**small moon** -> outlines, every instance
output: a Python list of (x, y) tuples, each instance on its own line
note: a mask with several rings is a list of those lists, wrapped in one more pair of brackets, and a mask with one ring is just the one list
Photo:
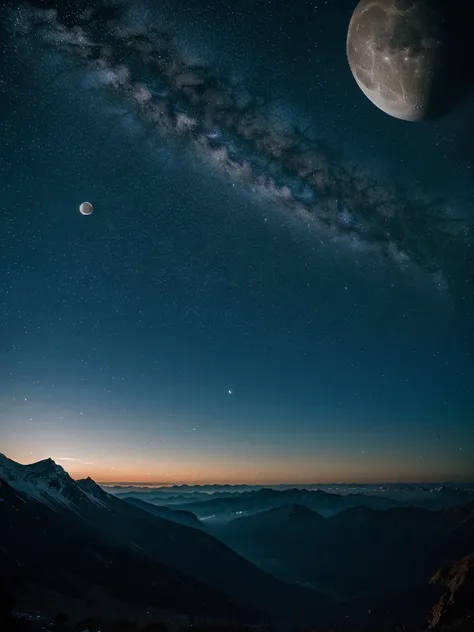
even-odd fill
[(89, 202), (82, 202), (79, 208), (80, 212), (80, 213), (84, 215), (88, 215), (92, 214), (93, 210), (93, 205)]

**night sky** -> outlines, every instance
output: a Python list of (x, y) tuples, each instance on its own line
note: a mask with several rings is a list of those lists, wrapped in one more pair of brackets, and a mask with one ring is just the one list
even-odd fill
[[(346, 32), (355, 2), (347, 0), (126, 1), (122, 12), (102, 8), (107, 2), (74, 2), (75, 11), (49, 12), (39, 2), (2, 10), (0, 43), (0, 451), (24, 463), (52, 456), (75, 477), (89, 475), (101, 482), (200, 483), (276, 483), (468, 480), (474, 479), (473, 233), (474, 207), (474, 99), (467, 100), (445, 119), (428, 123), (404, 123), (382, 113), (363, 96), (350, 73), (345, 54)], [(306, 173), (299, 158), (306, 150), (323, 166), (322, 181)], [(382, 230), (384, 208), (389, 215), (397, 205), (408, 215), (391, 230)], [(85, 199), (94, 204), (94, 214), (83, 217), (77, 209)], [(410, 215), (409, 199), (421, 200), (422, 217)], [(163, 52), (160, 63), (151, 62), (151, 43)], [(363, 208), (355, 192), (371, 186)]]

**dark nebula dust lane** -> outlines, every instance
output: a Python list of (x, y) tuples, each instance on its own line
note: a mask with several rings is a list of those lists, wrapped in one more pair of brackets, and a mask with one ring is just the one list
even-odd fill
[(65, 3), (36, 0), (9, 9), (7, 16), (18, 37), (33, 38), (40, 42), (45, 55), (59, 55), (61, 63), (51, 73), (51, 80), (62, 73), (80, 70), (88, 87), (116, 100), (128, 115), (132, 115), (143, 125), (152, 140), (168, 139), (196, 157), (203, 165), (248, 188), (249, 192), (278, 206), (318, 239), (344, 246), (356, 256), (365, 250), (374, 253), (381, 259), (401, 267), (424, 273), (437, 288), (459, 294), (464, 301), (473, 293), (470, 275), (474, 262), (472, 221), (448, 215), (447, 203), (390, 183), (378, 183), (363, 169), (346, 161), (336, 149), (314, 135), (311, 129), (277, 126), (268, 112), (270, 104), (258, 95), (253, 95), (210, 67), (193, 65), (187, 62), (171, 34), (151, 28), (131, 28), (123, 17), (123, 6), (97, 2), (95, 8), (81, 8), (81, 3), (75, 3), (73, 10)]

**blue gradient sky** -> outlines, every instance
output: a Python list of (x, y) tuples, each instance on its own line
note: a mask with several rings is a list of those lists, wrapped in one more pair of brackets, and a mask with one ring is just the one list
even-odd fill
[[(472, 305), (465, 296), (436, 291), (425, 279), (384, 264), (374, 255), (358, 254), (331, 243), (321, 244), (317, 236), (277, 209), (195, 162), (182, 147), (143, 137), (139, 122), (114, 116), (100, 94), (86, 89), (79, 73), (66, 73), (50, 85), (51, 59), (39, 57), (34, 68), (21, 62), (36, 51), (32, 43), (18, 53), (10, 34), (0, 65), (2, 136), (0, 144), (1, 280), (0, 447), (9, 457), (25, 462), (53, 456), (74, 476), (90, 475), (102, 482), (209, 483), (260, 483), (474, 479), (474, 419)], [(288, 20), (287, 10), (277, 2), (271, 17), (263, 2), (243, 3), (237, 14), (229, 5), (199, 10), (190, 21), (185, 2), (180, 10), (164, 3), (157, 13), (178, 29), (180, 44), (197, 59), (221, 66), (240, 77), (250, 92), (259, 86), (268, 98), (285, 95), (278, 116), (292, 122), (310, 122), (331, 142), (343, 138), (348, 157), (387, 179), (395, 178), (408, 188), (419, 182), (433, 198), (443, 191), (453, 206), (471, 212), (467, 202), (474, 194), (474, 166), (472, 101), (442, 122), (416, 125), (402, 123), (380, 113), (360, 94), (345, 64), (344, 40), (351, 3), (335, 2), (307, 7)], [(274, 36), (267, 39), (250, 27), (253, 9)], [(83, 218), (76, 208), (85, 199), (94, 202), (94, 215)], [(298, 46), (288, 49), (296, 28), (301, 30)]]

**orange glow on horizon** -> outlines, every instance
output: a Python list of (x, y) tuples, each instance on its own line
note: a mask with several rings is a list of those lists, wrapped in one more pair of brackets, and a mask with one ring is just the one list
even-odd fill
[(76, 480), (89, 477), (102, 485), (166, 486), (181, 485), (296, 485), (315, 484), (368, 483), (366, 484), (387, 483), (435, 482), (444, 481), (470, 482), (466, 477), (458, 473), (428, 473), (424, 471), (411, 470), (406, 472), (381, 470), (368, 472), (349, 467), (345, 470), (331, 471), (316, 470), (312, 472), (295, 470), (282, 472), (269, 471), (255, 472), (250, 469), (239, 472), (222, 470), (218, 471), (212, 470), (193, 473), (175, 472), (168, 474), (155, 475), (151, 473), (141, 472), (122, 471), (118, 468), (107, 472), (102, 471), (80, 470), (69, 468), (63, 463), (64, 468)]
[[(68, 472), (73, 479), (77, 480), (89, 477), (103, 485), (169, 486), (176, 485), (246, 485), (253, 486), (266, 485), (273, 486), (280, 485), (339, 484), (346, 483), (371, 484), (423, 482), (427, 483), (446, 482), (472, 482), (474, 477), (472, 471), (433, 467), (422, 469), (419, 463), (404, 462), (402, 466), (394, 459), (374, 459), (369, 461), (328, 457), (319, 459), (316, 465), (314, 461), (292, 460), (282, 461), (277, 468), (274, 462), (267, 460), (257, 464), (242, 460), (219, 459), (213, 462), (195, 460), (192, 464), (183, 459), (163, 462), (157, 467), (156, 462), (147, 463), (145, 459), (106, 457), (89, 461), (73, 457), (67, 457), (52, 454), (51, 458)], [(43, 453), (31, 455), (25, 458), (17, 454), (6, 455), (18, 462), (26, 464), (36, 462), (51, 456)]]
[(316, 472), (304, 474), (296, 472), (292, 475), (289, 473), (285, 476), (276, 472), (255, 473), (245, 472), (238, 476), (226, 476), (225, 472), (205, 474), (203, 471), (200, 475), (177, 477), (170, 476), (154, 477), (147, 477), (139, 474), (122, 476), (117, 472), (109, 475), (75, 472), (73, 477), (77, 480), (89, 476), (101, 485), (136, 486), (151, 487), (181, 485), (218, 485), (246, 485), (250, 486), (267, 485), (309, 485), (320, 484), (324, 485), (350, 483), (365, 484), (402, 483), (421, 482), (425, 483), (450, 482), (472, 482), (470, 478), (458, 473), (445, 473), (435, 472), (428, 474), (422, 471), (398, 472), (373, 472), (366, 474), (349, 469), (345, 472), (331, 473)]

